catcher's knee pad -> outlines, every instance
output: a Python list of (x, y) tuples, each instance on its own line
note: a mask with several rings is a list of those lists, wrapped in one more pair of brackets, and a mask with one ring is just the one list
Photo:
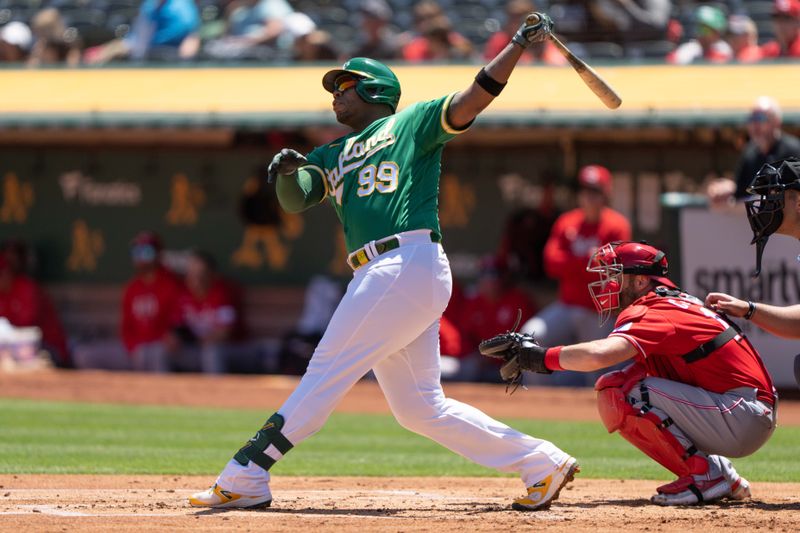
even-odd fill
[(261, 429), (234, 455), (234, 459), (243, 466), (247, 465), (248, 461), (252, 461), (263, 469), (268, 470), (275, 464), (276, 460), (266, 453), (267, 448), (271, 445), (282, 455), (286, 454), (289, 450), (293, 448), (293, 445), (280, 431), (284, 425), (284, 419), (282, 415), (275, 413), (269, 418)]
[(671, 419), (662, 420), (648, 409), (638, 409), (631, 406), (621, 388), (607, 388), (598, 392), (598, 408), (602, 421), (610, 433), (618, 430), (621, 436), (663, 466), (680, 477), (691, 474), (701, 474), (707, 472), (708, 464), (705, 458), (696, 454), (697, 450), (693, 447), (687, 450), (667, 428), (673, 423)]

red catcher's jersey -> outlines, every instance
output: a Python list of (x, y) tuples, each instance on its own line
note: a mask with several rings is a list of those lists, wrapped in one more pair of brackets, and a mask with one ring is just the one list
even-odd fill
[(680, 296), (661, 296), (651, 292), (637, 300), (620, 314), (610, 336), (620, 336), (632, 343), (638, 352), (637, 359), (645, 364), (649, 376), (658, 377), (702, 388), (715, 393), (721, 393), (741, 387), (758, 389), (758, 398), (774, 405), (772, 381), (760, 357), (753, 347), (739, 335), (707, 356), (692, 363), (685, 362), (682, 356), (711, 340), (728, 327), (725, 321), (695, 298), (682, 292)]

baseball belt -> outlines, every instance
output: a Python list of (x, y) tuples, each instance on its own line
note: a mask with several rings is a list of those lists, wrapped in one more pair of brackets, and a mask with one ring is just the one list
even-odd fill
[[(398, 248), (400, 245), (400, 238), (397, 235), (368, 243), (361, 248), (348, 255), (347, 263), (354, 271), (363, 266), (373, 259), (385, 253)], [(440, 236), (431, 231), (429, 234), (430, 242), (437, 243), (442, 241)]]

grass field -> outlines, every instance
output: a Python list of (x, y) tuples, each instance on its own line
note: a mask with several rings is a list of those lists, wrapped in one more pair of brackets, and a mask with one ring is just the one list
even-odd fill
[[(216, 474), (237, 448), (247, 440), (269, 414), (261, 411), (118, 405), (0, 399), (0, 473), (145, 474)], [(320, 433), (300, 445), (272, 469), (276, 475), (329, 476), (496, 476), (497, 472), (473, 464), (424, 438), (404, 430), (388, 415), (334, 414)], [(609, 435), (599, 423), (537, 421), (526, 419), (505, 419), (506, 423), (524, 432), (552, 441), (580, 459), (585, 478), (664, 479), (672, 476), (616, 435)], [(739, 472), (752, 481), (800, 482), (800, 427), (779, 427), (770, 442), (753, 456), (735, 461)]]

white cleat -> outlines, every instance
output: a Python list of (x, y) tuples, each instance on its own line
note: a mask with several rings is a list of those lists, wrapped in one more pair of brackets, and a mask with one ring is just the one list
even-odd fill
[(270, 493), (259, 496), (248, 496), (231, 492), (220, 488), (216, 483), (214, 486), (204, 491), (193, 494), (189, 499), (189, 504), (194, 507), (204, 507), (221, 509), (226, 508), (252, 509), (269, 507), (272, 500)]
[(570, 456), (557, 470), (542, 480), (527, 488), (528, 495), (515, 500), (512, 504), (512, 509), (519, 511), (531, 511), (548, 509), (553, 501), (557, 499), (563, 487), (573, 480), (575, 476), (580, 470), (577, 460)]

